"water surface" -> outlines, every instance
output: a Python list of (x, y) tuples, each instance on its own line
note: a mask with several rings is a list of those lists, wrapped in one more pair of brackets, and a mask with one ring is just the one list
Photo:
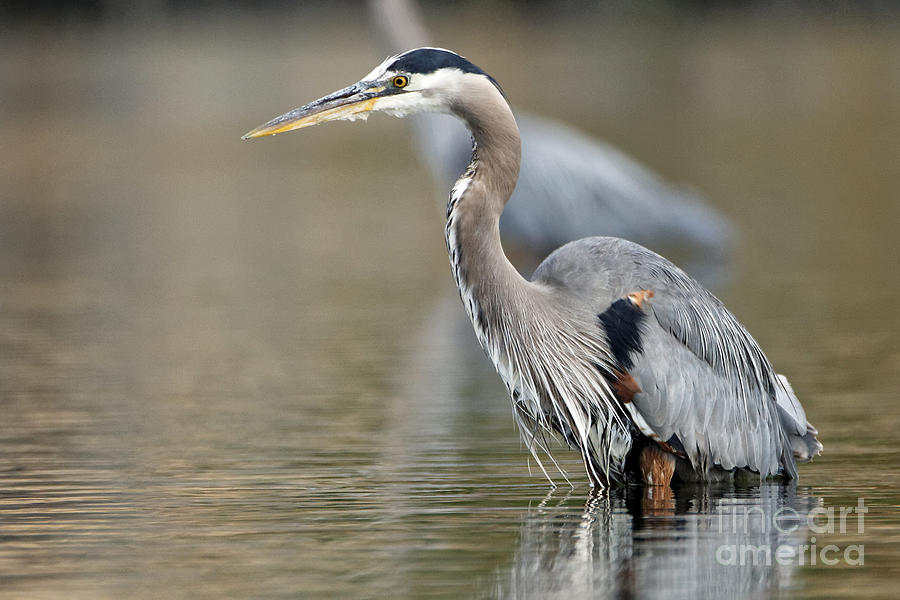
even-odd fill
[[(502, 386), (476, 347), (455, 296), (444, 254), (440, 210), (401, 123), (384, 117), (245, 144), (237, 138), (252, 126), (363, 75), (379, 58), (356, 15), (309, 20), (171, 23), (155, 30), (109, 27), (14, 31), (0, 42), (2, 181), (0, 223), (0, 597), (447, 597), (744, 597), (748, 595), (892, 597), (898, 581), (897, 391), (900, 380), (898, 241), (900, 170), (900, 32), (888, 26), (795, 22), (777, 27), (755, 21), (617, 27), (567, 22), (534, 24), (519, 16), (492, 39), (464, 27), (471, 14), (438, 24), (439, 43), (464, 51), (502, 81), (510, 98), (612, 140), (673, 179), (692, 183), (734, 221), (742, 236), (718, 292), (760, 341), (779, 370), (789, 376), (826, 445), (826, 455), (802, 468), (799, 487), (682, 488), (670, 498), (646, 498), (637, 490), (592, 495), (574, 455), (557, 454), (574, 485), (551, 489), (518, 441)], [(839, 564), (728, 564), (728, 546), (800, 547), (836, 545)], [(804, 521), (810, 510), (857, 506), (860, 497), (868, 508), (862, 531), (851, 518), (846, 531), (817, 533)], [(851, 545), (864, 545), (864, 565), (850, 565), (841, 554)], [(517, 47), (535, 50), (526, 69)]]

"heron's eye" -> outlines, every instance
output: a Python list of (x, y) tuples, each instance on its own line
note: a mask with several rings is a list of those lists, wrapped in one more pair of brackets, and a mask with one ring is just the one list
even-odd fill
[(393, 77), (392, 82), (393, 86), (397, 88), (402, 88), (407, 85), (409, 81), (408, 77), (401, 75)]

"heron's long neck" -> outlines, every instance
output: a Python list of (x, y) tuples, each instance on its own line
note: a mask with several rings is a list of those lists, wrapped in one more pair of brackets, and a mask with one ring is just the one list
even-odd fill
[(500, 241), (499, 220), (505, 204), (514, 190), (518, 176), (521, 148), (519, 133), (512, 113), (503, 97), (488, 81), (484, 82), (490, 89), (475, 89), (467, 97), (470, 101), (456, 113), (462, 115), (472, 133), (475, 143), (472, 162), (453, 188), (448, 205), (446, 231), (447, 244), (454, 276), (464, 304), (483, 343), (503, 317), (502, 313), (518, 303), (510, 302), (510, 295), (517, 295), (528, 285), (504, 254)]

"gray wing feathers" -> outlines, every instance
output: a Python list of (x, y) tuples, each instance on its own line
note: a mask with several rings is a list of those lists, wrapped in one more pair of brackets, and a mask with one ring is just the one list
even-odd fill
[(779, 374), (777, 377), (777, 384), (775, 398), (780, 412), (783, 425), (788, 433), (800, 435), (805, 434), (808, 426), (805, 412), (795, 395), (792, 387), (785, 376)]
[(663, 406), (658, 404), (654, 408), (665, 412), (664, 420), (674, 421), (671, 428), (685, 446), (697, 447), (694, 463), (704, 465), (710, 460), (726, 469), (747, 466), (765, 475), (776, 474), (781, 466), (789, 476), (797, 476), (793, 459), (808, 460), (819, 444), (802, 408), (786, 379), (776, 374), (755, 340), (719, 300), (672, 264), (648, 251), (644, 257), (650, 280), (644, 283), (657, 294), (650, 303), (659, 327), (678, 341), (693, 357), (682, 353), (672, 354), (671, 341), (663, 338), (657, 342), (663, 351), (673, 357), (656, 366), (655, 378), (664, 370), (669, 381), (685, 380), (677, 389), (684, 394), (684, 401)]
[(786, 378), (780, 373), (777, 377), (779, 385), (776, 389), (776, 399), (782, 424), (788, 436), (794, 458), (799, 462), (808, 462), (815, 456), (820, 454), (824, 447), (816, 438), (818, 432), (816, 428), (808, 422), (803, 408), (793, 391), (792, 387)]
[(636, 244), (615, 238), (591, 238), (568, 244), (551, 255), (535, 272), (535, 280), (566, 288), (603, 312), (610, 303), (642, 288), (655, 292), (646, 306), (652, 317), (643, 321), (643, 347), (630, 372), (642, 389), (633, 399), (636, 410), (663, 442), (677, 435), (694, 467), (701, 472), (717, 464), (723, 468), (747, 467), (765, 475), (777, 474), (782, 468), (789, 477), (796, 477), (795, 454), (801, 460), (817, 451), (815, 433), (786, 380), (777, 376), (756, 341), (716, 297), (664, 258)]
[(702, 473), (717, 465), (727, 470), (737, 467), (748, 467), (765, 475), (776, 474), (783, 462), (784, 444), (778, 419), (771, 402), (759, 393), (748, 399), (743, 393), (742, 387), (701, 359), (669, 332), (651, 323), (647, 331), (643, 355), (631, 372), (643, 390), (634, 396), (633, 403), (650, 426), (664, 442), (676, 435), (692, 464)]
[(747, 400), (761, 392), (770, 394), (774, 391), (773, 372), (771, 366), (756, 342), (725, 306), (713, 295), (679, 269), (661, 257), (647, 251), (651, 261), (647, 268), (653, 280), (646, 282), (656, 295), (652, 300), (653, 311), (659, 324), (698, 357), (710, 365), (716, 373), (732, 381), (738, 386), (742, 400)]
[[(726, 469), (748, 467), (764, 475), (776, 474), (782, 466), (791, 477), (796, 473), (775, 401), (776, 377), (770, 364), (753, 338), (719, 300), (672, 264), (648, 252), (647, 269), (652, 279), (645, 284), (656, 293), (650, 304), (661, 331), (657, 341), (659, 354), (653, 376), (658, 377), (664, 370), (669, 381), (683, 381), (676, 389), (685, 395), (680, 405), (662, 406), (668, 420), (673, 421), (672, 428), (685, 447), (695, 453), (692, 462), (707, 469), (712, 462)], [(689, 352), (673, 350), (679, 345)]]

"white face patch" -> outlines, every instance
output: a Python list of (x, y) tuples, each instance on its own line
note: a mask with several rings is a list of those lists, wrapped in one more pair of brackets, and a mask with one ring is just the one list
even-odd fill
[(405, 89), (412, 91), (425, 91), (427, 90), (446, 97), (453, 95), (459, 90), (460, 84), (465, 78), (470, 76), (479, 77), (478, 75), (463, 72), (456, 68), (443, 68), (427, 74), (412, 74), (408, 85)]
[(389, 69), (403, 53), (387, 58), (359, 81), (366, 86), (383, 86), (390, 87), (392, 78), (398, 75), (409, 77), (409, 82), (403, 89), (402, 93), (379, 97), (370, 110), (385, 112), (394, 116), (401, 117), (420, 112), (431, 112), (448, 113), (454, 96), (458, 93), (461, 84), (468, 77), (477, 77), (478, 75), (463, 72), (456, 68), (443, 68), (427, 74), (403, 72)]
[(384, 112), (397, 117), (404, 117), (412, 114), (426, 112), (448, 112), (448, 107), (442, 98), (423, 94), (419, 91), (411, 90), (404, 93), (378, 98), (375, 102), (372, 110)]
[[(366, 111), (386, 112), (394, 116), (403, 117), (416, 113), (428, 112), (449, 114), (466, 88), (478, 89), (474, 78), (481, 80), (486, 77), (483, 73), (465, 71), (456, 66), (449, 66), (437, 69), (429, 73), (411, 72), (393, 67), (393, 65), (406, 63), (403, 59), (406, 55), (424, 50), (432, 50), (453, 55), (463, 59), (453, 52), (440, 48), (426, 47), (388, 57), (358, 82), (357, 86), (372, 93), (386, 89), (396, 92), (373, 98)], [(396, 90), (392, 80), (399, 75), (408, 80), (401, 90)]]
[(401, 93), (382, 97), (376, 100), (372, 110), (383, 111), (394, 116), (403, 117), (411, 114), (426, 112), (449, 113), (455, 97), (468, 77), (481, 77), (475, 74), (465, 73), (456, 68), (443, 68), (427, 74), (397, 72), (381, 70), (382, 66), (372, 73), (381, 81), (389, 82), (395, 75), (404, 75), (409, 77), (409, 82)]

